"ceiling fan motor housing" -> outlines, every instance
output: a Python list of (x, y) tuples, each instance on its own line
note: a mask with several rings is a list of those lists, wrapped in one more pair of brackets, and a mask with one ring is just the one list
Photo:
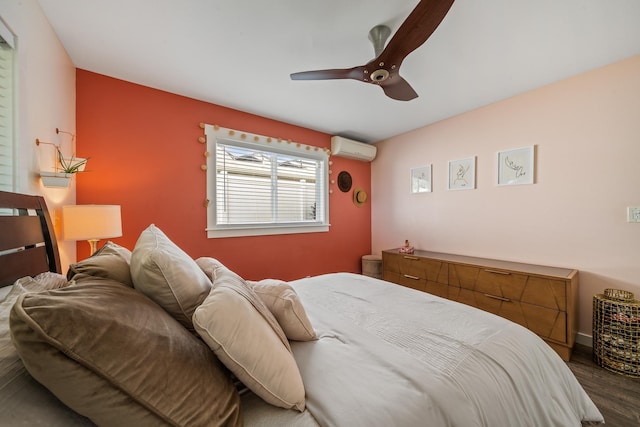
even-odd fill
[[(370, 74), (370, 78), (372, 82), (380, 82), (384, 81), (388, 78), (389, 78), (390, 74), (386, 69), (382, 68), (375, 70), (374, 72)], [(365, 80), (366, 82), (366, 77)]]
[[(391, 29), (385, 25), (377, 25), (370, 30), (368, 38), (373, 44), (376, 59), (383, 51), (387, 40), (391, 33)], [(370, 81), (374, 83), (378, 83), (386, 80), (390, 75), (389, 71), (384, 68), (377, 69), (369, 74), (369, 72), (365, 67), (363, 80), (366, 82)], [(385, 63), (380, 63), (379, 66), (383, 67)]]

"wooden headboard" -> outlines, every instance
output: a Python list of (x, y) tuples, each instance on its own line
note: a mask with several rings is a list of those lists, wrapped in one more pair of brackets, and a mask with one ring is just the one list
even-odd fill
[(61, 266), (57, 243), (52, 224), (44, 198), (40, 196), (26, 195), (0, 191), (0, 287), (10, 285), (20, 277), (33, 276), (46, 271), (61, 273)]

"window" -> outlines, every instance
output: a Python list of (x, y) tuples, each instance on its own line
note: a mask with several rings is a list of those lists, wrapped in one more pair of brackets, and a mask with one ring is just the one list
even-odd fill
[(224, 237), (328, 231), (328, 190), (327, 185), (328, 155), (325, 150), (301, 144), (205, 125), (208, 151), (207, 192), (209, 201), (207, 230), (209, 237)]
[(15, 191), (15, 153), (13, 131), (13, 118), (14, 100), (13, 96), (14, 88), (14, 37), (0, 19), (0, 190), (9, 191)]

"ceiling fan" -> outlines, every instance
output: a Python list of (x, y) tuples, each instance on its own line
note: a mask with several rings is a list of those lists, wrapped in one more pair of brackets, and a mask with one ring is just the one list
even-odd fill
[(365, 65), (346, 69), (332, 69), (309, 71), (293, 73), (290, 76), (292, 80), (309, 80), (352, 79), (380, 86), (386, 95), (392, 99), (408, 101), (419, 96), (405, 79), (399, 75), (400, 65), (406, 57), (425, 42), (437, 28), (446, 15), (455, 0), (421, 0), (401, 25), (385, 48), (385, 42), (391, 32), (388, 26), (378, 25), (369, 32), (369, 38), (373, 44), (376, 57)]

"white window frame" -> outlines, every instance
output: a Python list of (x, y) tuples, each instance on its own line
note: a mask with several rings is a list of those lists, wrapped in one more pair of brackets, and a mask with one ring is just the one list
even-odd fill
[(0, 40), (3, 45), (1, 54), (2, 56), (2, 68), (0, 72), (0, 172), (0, 190), (9, 191), (15, 191), (17, 182), (16, 176), (17, 150), (15, 139), (15, 110), (16, 78), (15, 53), (15, 37), (0, 18)]
[[(207, 208), (207, 238), (216, 238), (305, 233), (328, 232), (330, 227), (329, 218), (329, 192), (328, 188), (329, 162), (329, 151), (324, 149), (281, 139), (246, 133), (207, 124), (204, 126), (207, 148), (206, 157), (207, 161), (206, 186), (208, 207)], [(316, 221), (288, 223), (219, 224), (217, 224), (216, 181), (216, 149), (218, 143), (286, 155), (316, 160), (321, 162), (320, 175), (318, 182), (322, 206), (319, 214), (320, 220)]]

